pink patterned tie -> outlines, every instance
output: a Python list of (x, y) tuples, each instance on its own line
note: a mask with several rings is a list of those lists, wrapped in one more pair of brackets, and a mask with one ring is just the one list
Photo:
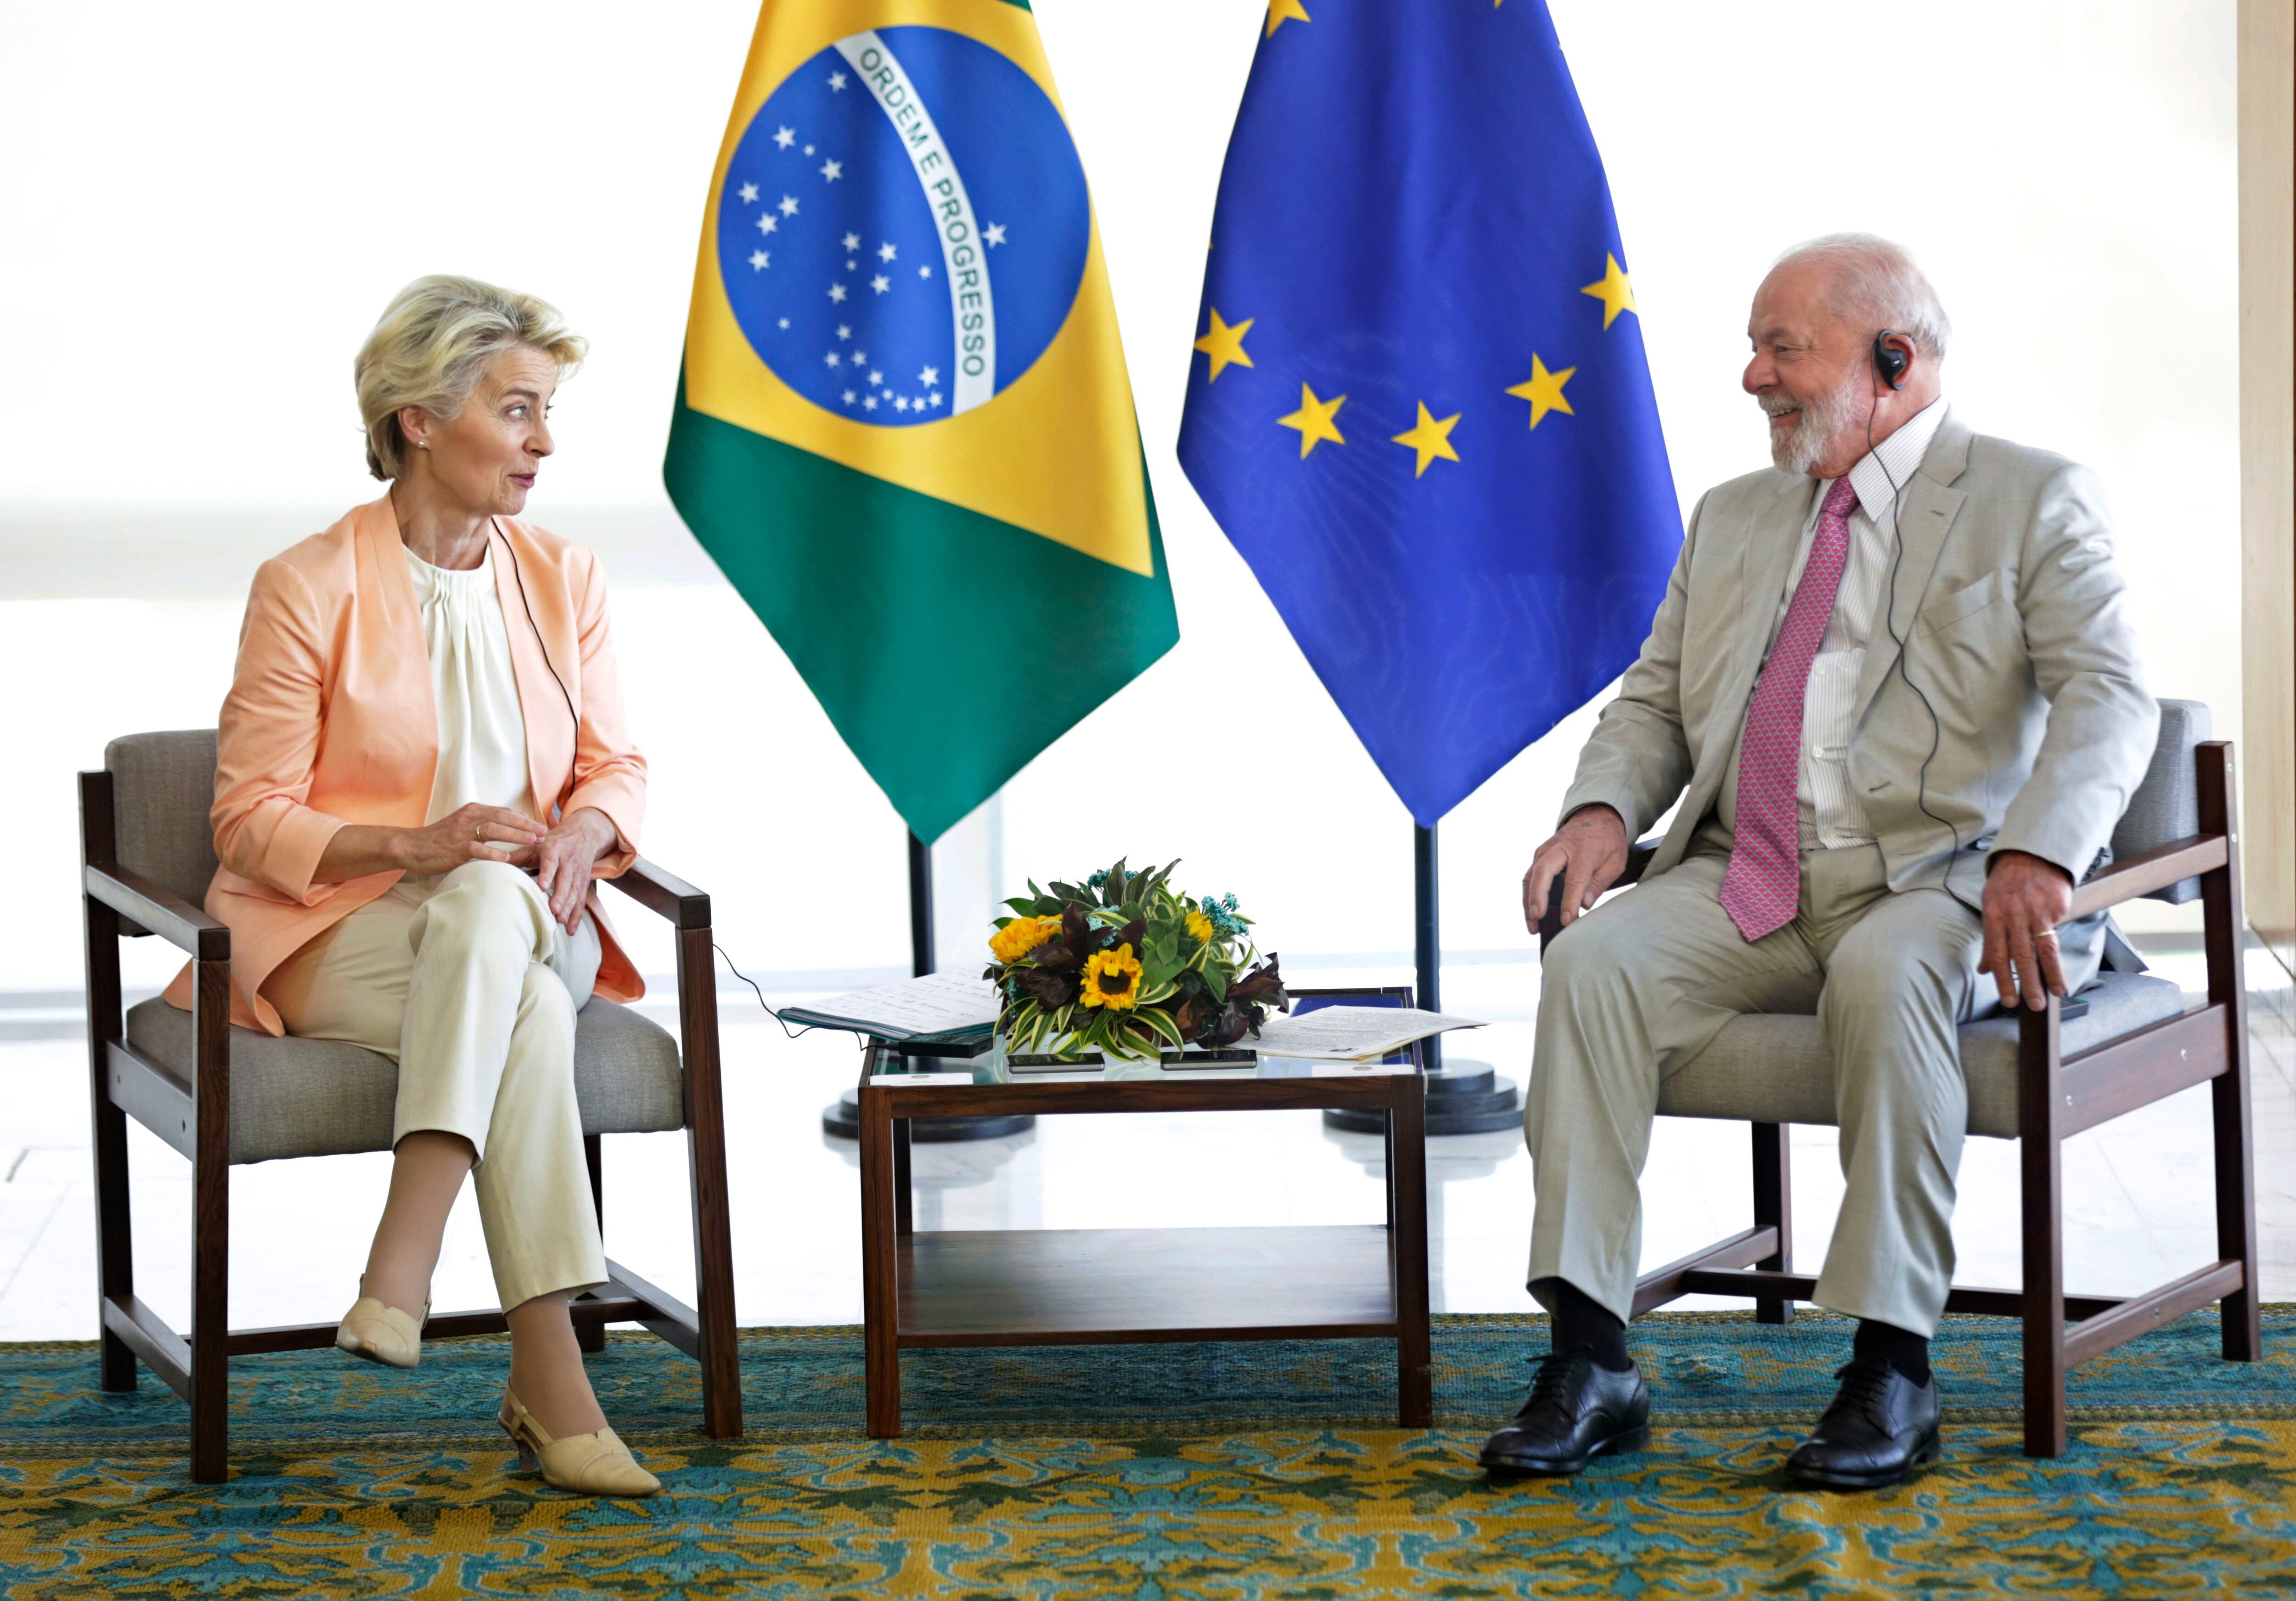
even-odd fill
[(1798, 772), (1808, 674), (1834, 607), (1848, 554), (1847, 518), (1856, 495), (1847, 475), (1834, 481), (1822, 506), (1811, 550), (1776, 641), (1751, 699), (1742, 738), (1734, 846), (1718, 899), (1746, 940), (1754, 941), (1784, 925), (1796, 915), (1800, 880)]

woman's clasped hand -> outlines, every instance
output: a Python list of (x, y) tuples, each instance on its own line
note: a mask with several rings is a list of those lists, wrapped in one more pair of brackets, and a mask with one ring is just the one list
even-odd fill
[(424, 826), (398, 830), (396, 865), (406, 872), (426, 876), (442, 875), (471, 861), (500, 861), (521, 866), (530, 866), (548, 831), (533, 818), (513, 809), (472, 802)]
[(550, 827), (513, 809), (471, 803), (422, 828), (401, 830), (395, 862), (405, 872), (429, 876), (443, 874), (471, 861), (499, 861), (532, 872), (550, 905), (553, 919), (571, 932), (578, 926), (598, 859), (619, 842), (613, 824), (596, 809), (581, 808)]
[(533, 864), (538, 886), (549, 901), (554, 919), (572, 932), (578, 925), (597, 862), (619, 842), (617, 829), (603, 812), (583, 808), (570, 814), (556, 825), (545, 831), (533, 849)]

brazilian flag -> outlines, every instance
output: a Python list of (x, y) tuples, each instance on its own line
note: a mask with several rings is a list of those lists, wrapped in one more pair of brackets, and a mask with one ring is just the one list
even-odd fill
[(930, 842), (1177, 641), (1177, 619), (1091, 198), (1029, 10), (1016, 0), (765, 0), (709, 190), (664, 479), (681, 516), (791, 658), (844, 739), (916, 834)]

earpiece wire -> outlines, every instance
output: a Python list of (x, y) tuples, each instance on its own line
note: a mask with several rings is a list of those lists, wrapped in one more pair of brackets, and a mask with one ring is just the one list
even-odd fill
[(1926, 802), (1926, 773), (1941, 746), (1941, 723), (1926, 694), (1910, 679), (1906, 636), (1899, 635), (1895, 625), (1895, 604), (1898, 577), (1905, 552), (1902, 532), (1902, 488), (1880, 456), (1872, 434), (1881, 397), (1879, 349), (1882, 335), (1877, 334), (1872, 357), (1877, 388), (1874, 390), (1866, 427), (1868, 452), (1891, 487), (1891, 525), (1895, 547), (1888, 588), (1884, 624), (1897, 651), (1897, 667), (1900, 678), (1922, 703), (1932, 727), (1932, 741), (1917, 774), (1917, 808), (1932, 821), (1948, 829), (1952, 843), (1945, 884), (1951, 894), (1951, 864), (1961, 850), (1957, 826), (1931, 809)]

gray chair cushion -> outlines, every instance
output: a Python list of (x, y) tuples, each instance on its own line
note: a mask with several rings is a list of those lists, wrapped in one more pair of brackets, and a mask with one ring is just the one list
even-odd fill
[(132, 735), (109, 743), (104, 763), (113, 778), (118, 861), (119, 865), (170, 891), (195, 907), (201, 905), (217, 866), (209, 817), (214, 794), (217, 746), (215, 729)]
[(578, 1015), (576, 1081), (585, 1134), (626, 1133), (674, 1130), (685, 1127), (678, 1043), (669, 1032), (632, 1008), (594, 996)]
[[(398, 1068), (389, 1057), (340, 1042), (282, 1038), (235, 1027), (230, 1031), (232, 1133), (230, 1159), (235, 1165), (271, 1160), (385, 1150), (391, 1145)], [(578, 1015), (575, 1082), (586, 1134), (660, 1131), (683, 1128), (682, 1076), (676, 1043), (668, 1032), (631, 1008), (594, 997)], [(193, 1074), (193, 1025), (191, 1014), (155, 998), (127, 1011), (126, 1037), (139, 1051), (189, 1082)]]
[[(1836, 1124), (1834, 1065), (1818, 1022), (1810, 1015), (1767, 1014), (1743, 1015), (1727, 1023), (1711, 1045), (1661, 1084), (1658, 1111), (1662, 1115), (1826, 1126)], [(1968, 1087), (1968, 1132), (2012, 1138), (2018, 1133), (2018, 1020), (2013, 1015), (1995, 1014), (1963, 1025), (1959, 1031), (1962, 1069)], [(2172, 981), (2136, 974), (2106, 973), (2082, 993), (2089, 1012), (2062, 1025), (2062, 1049), (2068, 1057), (2184, 1012), (2183, 991)]]
[[(2162, 700), (2155, 751), (2146, 774), (2111, 837), (2113, 859), (2121, 860), (2199, 833), (2199, 821), (2194, 749), (2213, 736), (2210, 708), (2198, 702)], [(2194, 877), (2153, 892), (2151, 899), (2183, 905), (2200, 896), (2200, 881)]]

